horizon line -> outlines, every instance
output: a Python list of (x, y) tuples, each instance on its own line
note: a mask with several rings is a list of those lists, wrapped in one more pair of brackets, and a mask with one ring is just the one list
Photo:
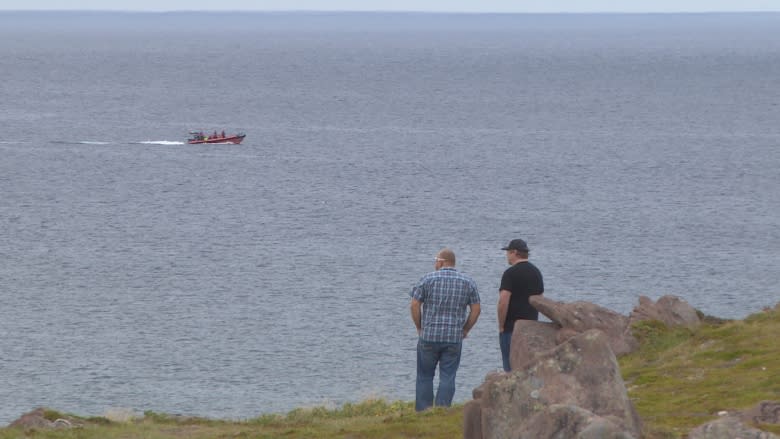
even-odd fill
[(674, 11), (537, 11), (463, 11), (409, 10), (357, 10), (293, 9), (186, 9), (152, 10), (110, 9), (0, 9), (0, 13), (112, 13), (145, 14), (192, 13), (233, 13), (288, 14), (302, 13), (335, 14), (426, 14), (434, 15), (443, 14), (456, 15), (661, 15), (684, 14), (694, 15), (717, 14), (753, 14), (757, 13), (778, 14), (780, 10), (719, 10), (697, 11), (692, 10)]

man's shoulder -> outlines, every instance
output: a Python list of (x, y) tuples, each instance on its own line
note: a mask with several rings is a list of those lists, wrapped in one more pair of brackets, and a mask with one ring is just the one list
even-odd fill
[(541, 277), (541, 271), (534, 265), (528, 261), (523, 261), (515, 264), (506, 269), (503, 275), (503, 279), (524, 278), (528, 276), (536, 276)]
[(421, 281), (431, 280), (445, 278), (458, 278), (472, 282), (475, 282), (471, 276), (456, 269), (447, 267), (439, 270), (428, 273), (422, 277)]
[(437, 271), (433, 271), (427, 273), (421, 277), (420, 281), (423, 282), (439, 277), (439, 273)]
[(531, 270), (535, 271), (539, 271), (538, 267), (528, 260), (524, 260), (517, 263), (508, 268), (507, 271), (511, 270), (518, 271)]
[(448, 268), (450, 269), (443, 269), (438, 272), (442, 272), (446, 270), (446, 275), (451, 276), (458, 277), (467, 280), (473, 281), (473, 278), (469, 275), (463, 272), (453, 268)]
[(519, 262), (509, 266), (504, 272), (506, 274), (511, 274), (521, 272), (527, 269), (527, 261), (523, 261), (525, 262)]
[(528, 266), (528, 270), (529, 269), (541, 275), (541, 272), (538, 267), (529, 261), (527, 262)]

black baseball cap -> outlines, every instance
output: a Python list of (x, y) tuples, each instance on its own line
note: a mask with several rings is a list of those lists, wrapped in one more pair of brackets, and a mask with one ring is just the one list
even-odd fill
[(509, 242), (509, 244), (500, 250), (515, 250), (525, 252), (529, 252), (527, 244), (524, 240), (520, 239), (514, 239)]

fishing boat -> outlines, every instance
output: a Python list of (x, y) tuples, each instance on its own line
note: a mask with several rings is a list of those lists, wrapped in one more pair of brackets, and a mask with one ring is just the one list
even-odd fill
[(218, 134), (215, 130), (212, 134), (207, 134), (202, 131), (190, 131), (190, 136), (187, 140), (187, 144), (218, 144), (222, 143), (233, 144), (240, 144), (246, 136), (243, 133), (231, 134), (226, 135), (224, 131)]

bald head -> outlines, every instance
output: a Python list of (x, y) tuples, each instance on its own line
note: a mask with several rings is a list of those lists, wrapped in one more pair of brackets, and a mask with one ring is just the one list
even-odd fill
[(454, 267), (456, 263), (456, 258), (454, 253), (450, 248), (445, 248), (440, 250), (437, 255), (437, 259), (441, 259), (444, 266), (450, 267)]

